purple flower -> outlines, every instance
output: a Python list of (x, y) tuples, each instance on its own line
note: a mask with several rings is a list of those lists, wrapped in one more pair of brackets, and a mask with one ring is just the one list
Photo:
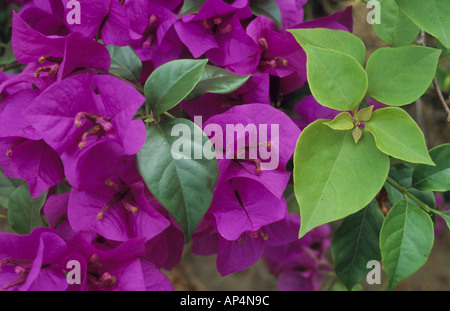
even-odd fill
[(301, 52), (301, 48), (293, 36), (285, 30), (278, 30), (274, 21), (264, 16), (259, 16), (247, 26), (247, 33), (260, 48), (260, 57), (258, 67), (259, 71), (281, 78), (281, 87), (280, 91), (285, 94), (292, 92), (302, 86), (306, 81), (306, 57)]
[[(325, 256), (325, 251), (331, 246), (330, 228), (327, 224), (314, 229), (302, 238), (288, 244), (276, 246), (274, 247), (270, 246), (265, 249), (264, 258), (270, 273), (278, 275), (278, 290), (285, 291), (308, 291), (319, 290), (324, 272), (329, 271), (328, 262)], [(298, 230), (300, 226), (300, 217), (290, 213), (287, 218), (288, 222)]]
[(97, 75), (81, 74), (72, 76), (54, 84), (38, 96), (30, 106), (27, 112), (27, 117), (34, 127), (42, 136), (46, 142), (60, 154), (68, 152), (72, 155), (95, 141), (102, 140), (113, 140), (118, 142), (123, 146), (125, 154), (136, 154), (144, 144), (146, 136), (145, 127), (141, 120), (132, 120), (137, 110), (144, 103), (144, 97), (130, 85), (114, 77), (107, 75)]
[[(105, 45), (109, 45), (126, 46), (130, 44), (132, 40), (132, 34), (130, 28), (130, 21), (125, 7), (124, 6), (124, 0), (80, 0), (81, 14), (80, 24), (68, 24), (67, 26), (71, 31), (80, 33), (85, 37), (98, 39), (102, 39)], [(65, 8), (65, 14), (69, 13), (71, 9), (66, 8), (69, 0), (62, 0)]]
[(110, 290), (121, 291), (140, 291), (151, 290), (168, 291), (174, 289), (168, 278), (153, 265), (143, 259), (145, 252), (144, 243), (144, 239), (131, 239), (116, 246), (114, 246), (103, 238), (88, 232), (78, 232), (67, 244), (72, 253), (66, 257), (65, 261), (76, 260), (80, 262), (82, 269), (82, 274), (81, 285), (70, 285), (69, 290), (91, 290), (106, 291)]
[(303, 21), (303, 17), (304, 13), (303, 7), (308, 0), (275, 0), (280, 8), (282, 20), (283, 29), (287, 29), (299, 24), (299, 23)]
[[(110, 62), (110, 58), (108, 50), (101, 44), (91, 39), (84, 37), (78, 33), (74, 33), (64, 37), (52, 36), (46, 36), (30, 27), (18, 14), (13, 13), (13, 29), (12, 42), (14, 54), (19, 62), (23, 64), (28, 64), (27, 68), (18, 76), (5, 82), (7, 86), (21, 82), (31, 82), (37, 86), (42, 90), (57, 80), (59, 81), (77, 69), (93, 68), (105, 72), (109, 72)], [(0, 92), (6, 85), (0, 85)]]
[(61, 161), (57, 153), (48, 145), (42, 140), (40, 135), (26, 119), (22, 114), (28, 109), (29, 105), (40, 92), (36, 90), (23, 90), (7, 97), (0, 105), (0, 165), (8, 177), (19, 178), (26, 180), (29, 185), (32, 198), (40, 195), (47, 189), (61, 182), (63, 178), (64, 173)]
[(64, 36), (69, 34), (70, 32), (66, 26), (64, 20), (65, 19), (63, 3), (59, 0), (33, 0), (24, 6), (19, 13), (22, 18), (35, 30), (47, 36), (52, 35)]
[(163, 3), (155, 0), (145, 1), (141, 1), (126, 2), (124, 6), (128, 8), (129, 15), (133, 16), (132, 28), (136, 33), (136, 39), (133, 41), (132, 46), (141, 60), (144, 61), (152, 60), (154, 66), (157, 67), (169, 61), (179, 58), (184, 51), (184, 47), (177, 34), (173, 26), (177, 20), (177, 15), (170, 9), (165, 7)]
[(283, 219), (254, 231), (247, 231), (240, 235), (238, 239), (234, 240), (228, 240), (223, 237), (210, 225), (203, 222), (194, 235), (192, 250), (194, 254), (206, 256), (217, 253), (217, 259), (216, 263), (219, 273), (223, 276), (241, 271), (253, 265), (263, 254), (266, 247), (272, 246), (272, 247), (290, 243), (296, 240), (298, 235), (298, 230), (283, 218)]
[(224, 67), (239, 74), (252, 74), (257, 65), (258, 47), (245, 32), (239, 20), (252, 15), (247, 6), (247, 1), (236, 1), (232, 4), (228, 4), (221, 0), (207, 0), (200, 10), (197, 14), (190, 14), (183, 17), (175, 24), (175, 28), (181, 40), (187, 47), (195, 59), (205, 55), (215, 65)]
[[(259, 172), (264, 169), (264, 166), (270, 166), (270, 169), (284, 170), (294, 151), (297, 140), (301, 132), (298, 128), (286, 114), (266, 104), (247, 104), (232, 107), (224, 113), (212, 117), (204, 124), (203, 129), (213, 142), (223, 142), (223, 146), (215, 144), (216, 152), (219, 159), (231, 159), (236, 162), (243, 163), (253, 162), (255, 166), (255, 171)], [(214, 132), (215, 129), (221, 130), (220, 133)]]
[(320, 105), (315, 99), (312, 95), (303, 98), (294, 108), (294, 112), (300, 117), (299, 124), (301, 129), (305, 128), (308, 125), (319, 119), (334, 119), (337, 115), (341, 113), (341, 111), (336, 110)]
[(14, 234), (0, 233), (0, 290), (43, 291), (65, 291), (68, 285), (66, 278), (61, 267), (67, 251), (66, 243), (51, 229), (43, 228), (35, 228), (29, 235), (23, 236)]
[(181, 105), (184, 111), (192, 118), (195, 116), (202, 116), (205, 121), (214, 115), (218, 115), (237, 105), (258, 103), (265, 104), (270, 104), (269, 91), (270, 84), (269, 81), (269, 74), (254, 73), (244, 85), (237, 90), (229, 94), (216, 94), (208, 93), (195, 100), (189, 101), (183, 101)]
[(76, 188), (71, 191), (68, 206), (68, 218), (71, 226), (75, 231), (86, 230), (93, 230), (110, 240), (125, 241), (131, 238), (140, 237), (150, 240), (164, 231), (171, 224), (168, 220), (150, 205), (146, 198), (145, 191), (145, 186), (137, 169), (134, 157), (125, 155), (121, 146), (114, 142), (103, 141), (96, 144), (79, 155), (74, 164), (73, 180), (71, 184)]

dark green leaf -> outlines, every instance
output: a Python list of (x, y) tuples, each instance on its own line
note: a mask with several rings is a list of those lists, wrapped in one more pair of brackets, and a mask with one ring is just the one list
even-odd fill
[(202, 153), (206, 150), (211, 152), (212, 144), (200, 128), (190, 121), (185, 119), (174, 119), (158, 124), (152, 124), (147, 130), (147, 141), (137, 156), (138, 168), (149, 189), (155, 197), (172, 215), (185, 233), (186, 241), (188, 241), (202, 218), (212, 202), (213, 194), (218, 178), (218, 168), (214, 152), (209, 155)]
[(142, 64), (138, 56), (130, 46), (121, 47), (112, 45), (108, 45), (107, 48), (110, 54), (111, 58), (111, 62), (110, 73), (117, 75), (124, 78), (129, 81), (134, 82), (139, 82), (140, 77), (142, 69)]
[(181, 101), (192, 91), (201, 78), (208, 60), (179, 59), (167, 63), (159, 67), (150, 75), (145, 84), (144, 90), (146, 98), (146, 102), (155, 114), (159, 114), (163, 113), (177, 105)]
[(8, 219), (11, 228), (19, 234), (25, 235), (30, 233), (34, 228), (46, 226), (41, 215), (41, 210), (47, 198), (47, 191), (40, 196), (34, 199), (31, 196), (29, 190), (28, 185), (22, 183), (11, 195), (9, 200)]
[(342, 223), (333, 235), (331, 247), (331, 251), (335, 264), (335, 269), (336, 273), (346, 286), (350, 290), (367, 275), (367, 262), (371, 260), (381, 260), (381, 255), (379, 245), (379, 235), (384, 219), (384, 217), (380, 210), (376, 201), (372, 201), (367, 207), (345, 218)]
[(250, 0), (250, 4), (249, 5), (253, 13), (258, 16), (261, 15), (268, 17), (274, 21), (279, 25), (282, 26), (281, 12), (278, 5), (275, 0)]
[(389, 290), (394, 289), (397, 284), (416, 272), (419, 268), (423, 266), (427, 260), (431, 251), (433, 245), (434, 239), (433, 223), (429, 215), (419, 208), (411, 204), (404, 200), (400, 200), (389, 212), (383, 224), (380, 235), (380, 246), (383, 262), (389, 281)]
[(444, 144), (431, 149), (429, 153), (436, 166), (421, 165), (419, 164), (415, 169), (412, 178), (412, 182), (414, 187), (420, 190), (438, 191), (442, 192), (450, 190), (450, 144)]
[[(421, 191), (412, 187), (411, 187), (414, 168), (404, 163), (400, 163), (391, 166), (389, 176), (402, 186), (404, 187), (408, 187), (408, 191), (413, 195), (431, 208), (435, 208), (436, 206), (434, 195), (432, 191)], [(388, 199), (392, 207), (400, 200), (404, 199), (403, 194), (395, 188), (390, 185), (387, 182), (384, 187), (388, 193)], [(408, 202), (412, 204), (416, 204), (409, 198), (408, 197)]]
[(242, 86), (249, 79), (251, 75), (240, 75), (218, 67), (210, 65), (206, 65), (205, 69), (202, 76), (200, 80), (189, 95), (184, 100), (194, 100), (198, 98), (207, 93), (221, 94), (225, 94), (230, 93), (236, 90)]

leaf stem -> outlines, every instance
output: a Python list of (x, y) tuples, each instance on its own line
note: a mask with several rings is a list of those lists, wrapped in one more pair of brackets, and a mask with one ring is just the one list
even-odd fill
[(1, 65), (0, 67), (0, 71), (6, 71), (12, 69), (17, 68), (22, 66), (23, 65), (16, 61), (14, 62), (9, 64)]
[(428, 213), (432, 213), (441, 215), (442, 213), (430, 207), (415, 196), (408, 191), (407, 188), (402, 186), (396, 182), (396, 181), (389, 177), (387, 177), (386, 182), (395, 188), (400, 192), (402, 193), (405, 198), (409, 198), (414, 202), (421, 208), (427, 212)]
[(0, 215), (0, 219), (4, 219), (7, 220), (8, 219), (7, 216), (3, 215)]
[(173, 119), (177, 118), (171, 114), (168, 112), (166, 112), (162, 113), (172, 119)]

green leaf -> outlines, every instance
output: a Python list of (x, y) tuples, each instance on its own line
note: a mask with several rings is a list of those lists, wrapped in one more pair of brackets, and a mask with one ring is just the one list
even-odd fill
[(28, 185), (22, 183), (11, 195), (9, 200), (8, 217), (9, 224), (13, 230), (19, 234), (27, 235), (36, 227), (44, 227), (46, 226), (41, 215), (41, 210), (47, 198), (47, 191), (40, 196), (34, 199), (31, 196), (29, 190)]
[(364, 108), (359, 111), (358, 112), (356, 116), (359, 121), (361, 121), (365, 122), (370, 120), (372, 116), (373, 112), (373, 107), (375, 106), (369, 106), (371, 107)]
[(290, 29), (289, 32), (291, 32), (299, 44), (305, 49), (307, 45), (338, 51), (353, 57), (363, 66), (365, 62), (366, 51), (365, 46), (361, 39), (354, 35), (346, 31), (340, 30), (335, 30), (324, 28), (314, 28), (310, 29)]
[(139, 81), (142, 69), (142, 64), (139, 58), (133, 49), (129, 46), (122, 47), (112, 45), (106, 46), (111, 56), (111, 64), (109, 72), (124, 78), (129, 81), (138, 83)]
[(406, 111), (397, 107), (389, 107), (387, 108), (379, 109), (374, 112), (370, 120), (365, 123), (365, 129), (373, 134), (378, 148), (383, 152), (393, 157), (406, 161), (414, 163), (421, 163), (429, 165), (434, 165), (434, 164), (428, 153), (423, 133), (415, 122)]
[(432, 248), (434, 239), (433, 223), (429, 215), (419, 208), (414, 205), (410, 204), (405, 200), (401, 200), (390, 210), (383, 224), (380, 235), (380, 246), (384, 267), (389, 280), (389, 290), (394, 289), (397, 284), (416, 272), (421, 267), (426, 263)]
[(343, 111), (352, 110), (359, 105), (366, 92), (368, 84), (367, 76), (363, 68), (355, 58), (341, 52), (307, 45), (306, 49), (307, 59), (307, 73), (309, 85), (313, 96), (322, 105), (334, 109)]
[[(434, 194), (432, 191), (423, 191), (416, 189), (411, 186), (412, 182), (412, 177), (414, 169), (413, 167), (404, 163), (393, 164), (390, 168), (389, 176), (395, 181), (402, 186), (407, 188), (408, 192), (410, 193), (427, 205), (432, 208), (436, 208), (436, 204)], [(393, 206), (400, 200), (405, 199), (402, 193), (392, 186), (390, 184), (386, 183), (384, 187), (387, 191), (390, 204)], [(413, 200), (408, 197), (408, 201), (412, 204), (416, 204)]]
[(146, 102), (155, 114), (159, 114), (163, 113), (177, 105), (181, 101), (192, 91), (201, 78), (208, 60), (199, 60), (181, 59), (179, 60), (175, 60), (162, 65), (153, 71), (145, 83), (144, 90), (146, 98)]
[(240, 75), (218, 67), (210, 65), (206, 65), (205, 69), (201, 78), (192, 91), (184, 100), (194, 100), (198, 98), (207, 93), (221, 94), (225, 94), (230, 93), (236, 90), (246, 83), (251, 76), (252, 75)]
[(282, 23), (281, 12), (278, 5), (275, 0), (250, 0), (249, 6), (253, 13), (257, 16), (262, 15), (268, 17), (274, 21), (279, 25), (282, 26)]
[(413, 42), (421, 30), (416, 24), (401, 11), (395, 1), (396, 0), (382, 0), (380, 10), (381, 24), (373, 24), (373, 28), (380, 39), (389, 44), (396, 47), (408, 45)]
[(405, 46), (407, 47), (392, 48), (390, 47), (377, 49), (369, 58), (366, 67), (369, 83), (367, 95), (385, 104), (392, 106), (400, 106), (412, 103), (425, 93), (434, 78), (438, 61), (441, 51), (436, 49), (419, 46)]
[(138, 168), (147, 186), (155, 197), (172, 215), (185, 233), (186, 241), (188, 241), (202, 218), (212, 202), (213, 194), (218, 178), (218, 168), (214, 152), (210, 156), (201, 153), (205, 150), (211, 151), (212, 144), (202, 130), (189, 120), (183, 119), (173, 119), (159, 124), (152, 124), (147, 130), (147, 139), (144, 146), (137, 155)]
[(439, 214), (446, 222), (447, 225), (450, 230), (450, 210), (448, 211), (446, 211)]
[(442, 44), (448, 48), (450, 48), (450, 6), (448, 0), (430, 0), (426, 1), (420, 0), (396, 0), (398, 5), (404, 14), (408, 16), (413, 21), (422, 29), (423, 29), (428, 33), (434, 36), (441, 41)]
[(293, 174), (295, 194), (300, 207), (301, 223), (299, 238), (310, 230), (320, 225), (343, 218), (361, 209), (369, 204), (383, 186), (389, 171), (389, 157), (378, 150), (371, 135), (365, 132), (357, 145), (353, 140), (351, 131), (336, 131), (323, 124), (326, 120), (320, 119), (309, 125), (301, 134), (294, 153), (294, 170)]
[(379, 245), (379, 235), (384, 220), (384, 216), (380, 210), (376, 201), (372, 201), (368, 206), (357, 212), (345, 218), (340, 226), (333, 234), (331, 248), (331, 252), (335, 265), (335, 270), (337, 275), (343, 282), (346, 286), (349, 291), (367, 275), (367, 262), (371, 260), (381, 260), (381, 255)]
[(206, 1), (207, 0), (184, 0), (183, 6), (179, 15), (179, 17), (181, 17), (188, 14), (198, 13), (201, 8)]
[(412, 178), (412, 182), (414, 187), (421, 190), (438, 191), (444, 192), (450, 190), (450, 144), (446, 144), (435, 147), (428, 152), (436, 165), (437, 166), (417, 165), (414, 171)]
[(357, 126), (353, 129), (352, 133), (353, 139), (354, 137), (355, 144), (357, 144), (361, 138), (363, 134), (361, 128)]
[(325, 124), (331, 128), (335, 130), (348, 130), (353, 129), (354, 125), (353, 122), (353, 118), (351, 114), (347, 112), (343, 112), (338, 115), (332, 120), (323, 124)]
[(12, 63), (16, 61), (16, 58), (13, 51), (12, 46), (12, 42), (10, 41), (7, 45), (3, 54), (0, 58), (0, 65), (3, 65)]
[(6, 208), (8, 208), (9, 197), (16, 188), (15, 186), (10, 179), (6, 177), (2, 171), (0, 169), (0, 206)]

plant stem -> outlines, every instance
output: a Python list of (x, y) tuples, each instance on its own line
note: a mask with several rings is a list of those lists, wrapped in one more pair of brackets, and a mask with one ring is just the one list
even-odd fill
[[(435, 92), (438, 97), (439, 101), (443, 107), (447, 115), (447, 121), (450, 122), (450, 108), (449, 108), (447, 103), (443, 96), (443, 94), (441, 90), (436, 75), (433, 79), (433, 84), (435, 91)], [(426, 47), (426, 35), (424, 30), (422, 29), (420, 32), (418, 43), (422, 46)]]
[(6, 71), (12, 69), (17, 68), (22, 66), (22, 64), (20, 64), (20, 63), (16, 61), (17, 62), (9, 63), (11, 64), (0, 65), (0, 71)]
[(444, 109), (447, 115), (447, 121), (450, 122), (450, 108), (449, 108), (447, 103), (443, 96), (443, 94), (441, 90), (437, 79), (436, 76), (435, 76), (433, 80), (433, 83), (435, 91), (438, 97), (440, 102)]
[(0, 219), (4, 219), (7, 220), (8, 219), (7, 216), (3, 215), (0, 215)]
[(426, 212), (428, 213), (432, 213), (441, 215), (442, 213), (441, 212), (430, 207), (408, 191), (407, 188), (402, 186), (396, 182), (396, 181), (389, 177), (387, 177), (386, 182), (392, 186), (400, 192), (406, 197), (411, 199), (413, 201), (421, 208)]

